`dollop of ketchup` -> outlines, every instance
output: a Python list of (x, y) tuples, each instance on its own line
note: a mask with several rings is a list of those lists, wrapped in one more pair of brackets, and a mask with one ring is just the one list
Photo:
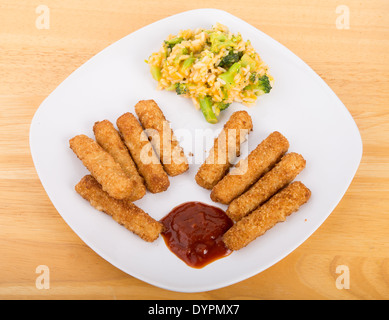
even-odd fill
[(230, 254), (231, 252), (224, 244), (222, 240), (223, 235), (233, 224), (232, 220), (219, 208), (215, 207), (199, 202), (188, 202), (174, 208), (171, 212), (159, 221), (164, 225), (165, 231), (161, 234), (168, 248), (179, 258), (192, 268), (201, 268), (214, 261)]

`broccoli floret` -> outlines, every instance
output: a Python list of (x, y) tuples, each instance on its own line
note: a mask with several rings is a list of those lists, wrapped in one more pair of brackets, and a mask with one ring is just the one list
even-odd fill
[(185, 47), (180, 50), (180, 51), (176, 53), (176, 58), (175, 56), (174, 62), (175, 64), (179, 64), (180, 62), (180, 58), (182, 55), (186, 55), (189, 54), (189, 49)]
[(220, 74), (219, 77), (220, 78), (226, 82), (225, 86), (227, 88), (234, 84), (234, 78), (236, 74), (240, 71), (241, 65), (239, 62), (236, 62), (229, 68), (227, 72)]
[(251, 83), (255, 83), (257, 73), (255, 72), (254, 72), (250, 75), (249, 79)]
[(181, 37), (175, 37), (175, 38), (168, 40), (166, 40), (164, 41), (167, 47), (171, 49), (177, 44), (181, 43), (184, 39)]
[(227, 109), (230, 104), (231, 103), (220, 102), (213, 105), (213, 102), (211, 97), (207, 95), (208, 96), (201, 97), (199, 100), (200, 108), (207, 122), (211, 123), (213, 124), (218, 122), (217, 116), (219, 115), (221, 111)]
[(217, 53), (223, 48), (231, 47), (230, 48), (236, 47), (237, 43), (236, 44), (236, 39), (228, 39), (228, 38), (224, 33), (216, 32), (212, 32), (209, 36), (209, 40), (211, 47), (211, 51), (215, 53)]
[(220, 47), (220, 44), (225, 42), (226, 41), (226, 37), (223, 33), (219, 33), (215, 32), (214, 33), (210, 33), (209, 38), (209, 39), (211, 46), (211, 51), (214, 52), (219, 52), (220, 50), (219, 45)]
[(259, 77), (258, 81), (258, 85), (257, 85), (259, 89), (263, 91), (265, 93), (269, 93), (272, 88), (270, 82), (270, 81), (267, 75), (263, 75), (262, 77)]
[(231, 103), (226, 103), (222, 101), (222, 102), (217, 103), (213, 105), (213, 110), (216, 116), (219, 116), (220, 112), (228, 108), (230, 104)]
[(203, 114), (207, 122), (211, 123), (213, 124), (218, 122), (218, 120), (212, 108), (212, 99), (211, 97), (207, 95), (207, 96), (200, 98), (199, 101), (200, 107)]
[(159, 81), (161, 78), (161, 68), (157, 66), (151, 66), (150, 69), (152, 76), (156, 81)]
[(259, 77), (257, 82), (256, 82), (245, 87), (244, 90), (259, 90), (263, 92), (264, 93), (269, 93), (272, 88), (270, 82), (270, 81), (267, 75), (262, 75), (264, 76)]
[(223, 57), (218, 66), (223, 68), (225, 69), (229, 69), (232, 65), (240, 60), (243, 54), (243, 52), (235, 52), (232, 50), (224, 57)]
[(181, 83), (176, 83), (175, 88), (177, 95), (180, 95), (188, 93), (188, 88), (187, 84)]
[(242, 66), (242, 67), (246, 67), (248, 65), (250, 66), (250, 70), (255, 70), (257, 65), (256, 61), (252, 58), (246, 53), (242, 56), (241, 60)]
[(192, 53), (190, 54), (192, 55), (183, 62), (181, 70), (184, 71), (185, 71), (192, 66), (196, 59), (197, 58), (194, 58)]
[(230, 106), (231, 103), (219, 102), (221, 103), (218, 103), (217, 107), (218, 107), (220, 111), (222, 111), (226, 109)]

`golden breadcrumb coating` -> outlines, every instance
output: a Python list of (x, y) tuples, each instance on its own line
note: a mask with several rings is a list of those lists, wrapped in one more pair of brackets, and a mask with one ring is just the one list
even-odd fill
[[(162, 111), (154, 100), (140, 100), (135, 106), (135, 111), (143, 127), (151, 139), (151, 143), (160, 159), (163, 166), (168, 175), (175, 176), (183, 173), (189, 169), (188, 161), (171, 128)], [(149, 131), (154, 131), (150, 135)]]
[(226, 232), (223, 236), (223, 240), (226, 246), (231, 250), (238, 250), (244, 247), (271, 228), (277, 223), (280, 222), (285, 221), (287, 216), (299, 209), (299, 207), (309, 200), (311, 193), (309, 189), (301, 182), (294, 182), (276, 194), (261, 206), (248, 215), (244, 217)]
[(146, 189), (143, 178), (140, 176), (128, 150), (121, 138), (119, 132), (116, 130), (111, 122), (107, 120), (103, 120), (95, 123), (93, 129), (97, 143), (106, 151), (112, 156), (117, 163), (119, 163), (123, 170), (127, 175), (127, 176), (135, 181), (135, 185), (133, 194), (129, 200), (134, 201), (141, 199), (146, 193)]
[(207, 189), (212, 189), (225, 175), (235, 159), (240, 155), (240, 145), (246, 139), (246, 135), (253, 129), (252, 119), (246, 111), (237, 111), (231, 115), (230, 119), (227, 121), (218, 137), (214, 140), (214, 144), (205, 162), (201, 165), (195, 177), (197, 184)]
[(276, 164), (275, 167), (268, 172), (254, 184), (251, 188), (231, 202), (226, 212), (229, 217), (235, 221), (238, 221), (266, 201), (279, 190), (288, 184), (304, 169), (306, 162), (300, 154), (294, 153), (289, 153), (284, 156), (279, 163)]
[(238, 163), (226, 176), (213, 187), (211, 194), (211, 199), (216, 202), (228, 204), (243, 193), (265, 173), (271, 169), (276, 164), (289, 148), (289, 142), (280, 132), (273, 132), (264, 140), (249, 154), (247, 158), (240, 161)]
[(103, 190), (107, 192), (111, 196), (118, 199), (130, 198), (133, 194), (135, 185), (135, 181), (129, 178), (118, 163), (114, 159), (111, 155), (104, 150), (97, 142), (85, 135), (79, 135), (69, 140), (70, 147), (97, 181), (102, 185)]
[(142, 176), (144, 178), (146, 187), (150, 192), (155, 193), (166, 191), (170, 184), (168, 176), (164, 170), (151, 144), (141, 126), (139, 122), (133, 114), (128, 112), (117, 118), (117, 126), (122, 135), (124, 141), (129, 150), (134, 161), (135, 162), (139, 172)]
[(90, 174), (81, 179), (81, 181), (75, 186), (75, 190), (85, 199), (90, 202), (92, 206), (98, 210), (106, 213), (111, 216), (114, 220), (146, 241), (151, 242), (157, 239), (163, 228), (162, 224), (151, 217), (141, 209), (127, 199), (123, 200), (115, 199), (113, 198), (101, 188), (101, 186)]

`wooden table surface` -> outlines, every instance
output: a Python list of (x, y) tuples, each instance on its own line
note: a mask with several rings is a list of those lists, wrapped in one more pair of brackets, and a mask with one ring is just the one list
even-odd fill
[[(225, 1), (220, 0), (170, 1), (101, 0), (95, 1), (61, 0), (0, 0), (0, 299), (389, 299), (389, 43), (389, 2), (385, 0), (358, 1), (354, 0), (278, 0), (265, 2), (257, 0)], [(248, 22), (283, 44), (309, 64), (331, 87), (349, 110), (358, 125), (363, 141), (363, 158), (353, 181), (344, 197), (329, 217), (313, 235), (291, 254), (267, 270), (242, 282), (217, 290), (192, 294), (177, 293), (155, 287), (130, 276), (116, 268), (95, 253), (67, 225), (53, 206), (39, 180), (32, 161), (29, 145), (29, 129), (32, 118), (39, 105), (68, 75), (101, 50), (130, 33), (159, 19), (194, 8), (218, 8), (229, 12)], [(37, 266), (46, 265), (50, 272), (50, 289), (41, 289), (37, 283)], [(41, 29), (40, 10), (41, 4), (50, 10), (49, 29)], [(349, 283), (340, 280), (349, 274)]]

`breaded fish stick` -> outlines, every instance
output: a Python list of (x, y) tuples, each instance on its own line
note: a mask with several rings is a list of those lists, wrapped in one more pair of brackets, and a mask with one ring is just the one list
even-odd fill
[(111, 122), (107, 120), (103, 120), (94, 124), (93, 129), (97, 143), (106, 151), (112, 156), (117, 163), (119, 163), (126, 175), (135, 181), (133, 194), (129, 200), (134, 201), (141, 199), (146, 193), (146, 188), (143, 179), (139, 174), (135, 165), (126, 146), (122, 140), (118, 131), (116, 130)]
[(225, 175), (235, 159), (235, 157), (240, 155), (240, 145), (246, 139), (246, 135), (251, 131), (253, 127), (251, 118), (246, 111), (237, 111), (231, 115), (230, 119), (226, 123), (223, 129), (219, 135), (214, 141), (213, 147), (210, 151), (206, 160), (199, 169), (195, 177), (197, 184), (206, 189), (212, 189)]
[(109, 153), (108, 153), (95, 141), (85, 135), (79, 135), (69, 140), (70, 147), (97, 181), (102, 185), (103, 190), (107, 192), (111, 196), (118, 199), (130, 198), (133, 194), (135, 182), (127, 176), (120, 166)]
[(216, 184), (211, 193), (211, 199), (216, 202), (228, 204), (243, 193), (265, 173), (272, 168), (289, 148), (289, 142), (280, 132), (273, 132), (264, 140), (249, 154), (247, 158), (240, 161), (221, 181)]
[(143, 239), (143, 240), (151, 242), (157, 239), (163, 228), (162, 224), (151, 217), (141, 209), (131, 202), (126, 199), (122, 200), (115, 199), (111, 197), (102, 189), (100, 184), (90, 175), (88, 175), (83, 177), (79, 183), (75, 186), (75, 190), (85, 199), (89, 201), (93, 207), (100, 211), (104, 212), (111, 216), (117, 222)]
[(158, 136), (151, 135), (151, 142), (167, 174), (171, 176), (179, 175), (188, 170), (189, 166), (188, 161), (173, 132), (162, 111), (154, 100), (140, 100), (135, 106), (135, 110), (140, 122), (145, 130), (155, 131)]
[(268, 172), (261, 178), (248, 190), (240, 196), (231, 202), (226, 212), (229, 217), (235, 221), (238, 221), (250, 212), (266, 201), (279, 190), (288, 184), (304, 169), (306, 162), (304, 158), (300, 154), (294, 153), (289, 153), (284, 156), (279, 163), (276, 164), (275, 167)]
[(310, 198), (311, 192), (305, 185), (300, 182), (294, 182), (272, 197), (269, 201), (265, 203), (250, 214), (244, 217), (239, 221), (224, 234), (223, 239), (226, 246), (231, 250), (238, 250), (246, 246), (252, 241), (263, 234), (277, 223), (280, 222), (285, 221), (287, 216), (298, 210), (300, 206), (307, 202)]
[(124, 114), (117, 119), (117, 126), (122, 135), (124, 141), (130, 152), (133, 159), (136, 164), (140, 174), (141, 174), (145, 181), (146, 187), (151, 193), (158, 193), (167, 190), (170, 184), (168, 177), (161, 164), (140, 124), (134, 115), (128, 112)]

